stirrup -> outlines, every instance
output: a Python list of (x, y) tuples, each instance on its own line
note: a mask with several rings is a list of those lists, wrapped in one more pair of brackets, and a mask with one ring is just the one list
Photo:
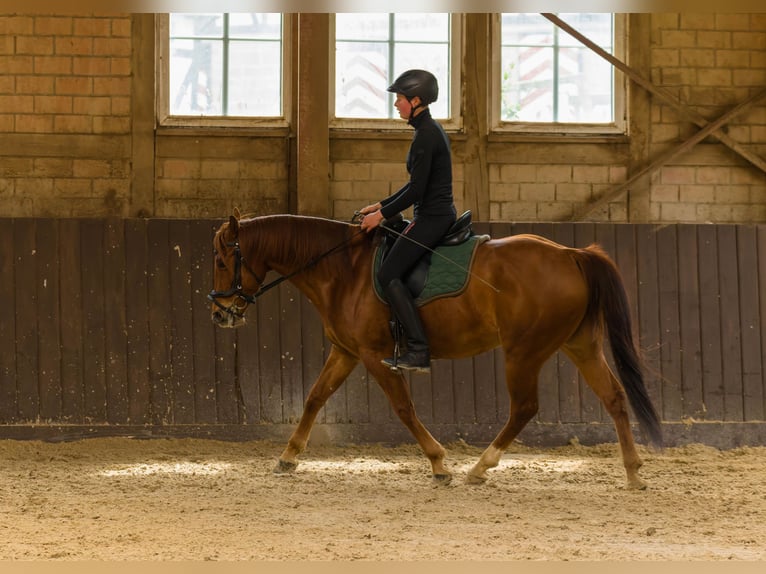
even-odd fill
[[(413, 370), (417, 372), (422, 372), (426, 373), (430, 372), (430, 357), (427, 352), (411, 353), (409, 352), (400, 357), (396, 353), (394, 357), (383, 359), (381, 362), (393, 371), (406, 370)], [(423, 355), (421, 358), (416, 355)]]

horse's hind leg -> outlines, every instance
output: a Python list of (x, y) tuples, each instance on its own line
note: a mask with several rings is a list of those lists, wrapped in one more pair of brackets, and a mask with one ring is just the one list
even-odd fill
[(293, 472), (297, 466), (297, 456), (305, 449), (309, 436), (317, 415), (326, 402), (342, 384), (357, 364), (358, 359), (333, 346), (318, 378), (311, 388), (304, 404), (304, 410), (298, 425), (289, 439), (286, 447), (280, 456), (274, 472), (278, 474)]
[(499, 463), (501, 456), (515, 438), (538, 411), (538, 401), (537, 390), (538, 376), (541, 364), (537, 361), (528, 360), (524, 361), (513, 359), (506, 352), (506, 383), (510, 397), (510, 411), (508, 420), (504, 426), (489, 446), (485, 450), (477, 462), (467, 474), (466, 480), (467, 484), (481, 484), (487, 480), (487, 470), (496, 467)]
[(388, 399), (398, 417), (410, 431), (431, 463), (433, 480), (438, 484), (445, 485), (451, 483), (452, 475), (446, 469), (444, 465), (445, 451), (441, 444), (436, 440), (426, 428), (418, 417), (403, 375), (394, 372), (380, 362), (381, 356), (373, 356), (364, 360), (365, 365), (378, 382)]
[(583, 375), (588, 384), (599, 398), (610, 415), (613, 419), (621, 450), (623, 461), (627, 476), (627, 487), (631, 489), (646, 489), (646, 484), (638, 475), (638, 471), (643, 463), (636, 450), (633, 436), (630, 426), (625, 391), (610, 369), (604, 356), (601, 344), (597, 341), (579, 341), (575, 339), (567, 344), (563, 349)]

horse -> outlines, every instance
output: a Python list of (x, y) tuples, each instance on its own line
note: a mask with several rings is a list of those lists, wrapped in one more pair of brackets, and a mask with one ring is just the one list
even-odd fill
[[(434, 359), (466, 358), (501, 346), (505, 361), (505, 382), (511, 400), (507, 421), (464, 478), (467, 484), (483, 484), (509, 445), (538, 411), (538, 375), (544, 363), (560, 348), (574, 364), (614, 421), (629, 489), (647, 488), (638, 472), (643, 463), (636, 449), (627, 408), (629, 403), (645, 438), (654, 446), (662, 448), (661, 424), (644, 384), (640, 354), (635, 344), (627, 295), (617, 266), (597, 243), (584, 248), (571, 248), (529, 233), (500, 238), (491, 238), (477, 246), (468, 283), (459, 295), (433, 300), (420, 309)], [(221, 327), (233, 328), (244, 324), (246, 309), (257, 297), (280, 281), (289, 280), (309, 299), (320, 315), (331, 349), (318, 377), (307, 394), (301, 417), (273, 469), (276, 474), (294, 473), (318, 413), (360, 361), (379, 384), (402, 423), (408, 428), (431, 464), (433, 482), (446, 485), (453, 479), (444, 462), (446, 452), (417, 416), (405, 376), (380, 362), (391, 354), (394, 343), (389, 323), (390, 310), (374, 293), (372, 265), (379, 232), (365, 234), (358, 224), (316, 217), (284, 214), (242, 218), (236, 210), (214, 235), (214, 289), (210, 292), (212, 322)], [(619, 379), (614, 374), (605, 357), (605, 336), (609, 343)], [(266, 286), (264, 279), (270, 270), (281, 276)]]

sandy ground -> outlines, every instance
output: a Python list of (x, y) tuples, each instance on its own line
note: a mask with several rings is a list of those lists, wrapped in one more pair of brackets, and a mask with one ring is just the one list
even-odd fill
[(334, 447), (309, 445), (294, 476), (276, 477), (270, 472), (283, 445), (269, 442), (232, 443), (203, 440), (138, 440), (115, 438), (63, 443), (0, 441), (0, 560), (671, 560), (766, 560), (766, 447), (725, 451), (694, 445), (654, 453), (641, 450), (645, 463), (641, 473), (651, 486), (644, 492), (623, 489), (624, 474), (616, 445), (571, 446), (540, 450), (514, 444), (484, 486), (468, 486), (462, 481), (481, 450), (463, 443), (447, 445), (454, 482), (438, 488), (430, 482), (429, 465), (416, 446), (387, 447), (375, 445)]

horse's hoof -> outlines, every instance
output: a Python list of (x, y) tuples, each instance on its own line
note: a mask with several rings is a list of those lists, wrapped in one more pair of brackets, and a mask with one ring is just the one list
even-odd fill
[(627, 490), (646, 490), (648, 485), (642, 480), (638, 478), (636, 478), (627, 481), (626, 486)]
[(290, 462), (279, 459), (277, 464), (273, 470), (274, 475), (288, 475), (294, 473), (297, 467), (297, 463), (293, 462)]
[(452, 475), (448, 473), (444, 474), (432, 474), (432, 480), (433, 484), (437, 486), (446, 486), (450, 484), (452, 480)]
[(465, 479), (465, 483), (469, 485), (482, 485), (487, 482), (487, 477), (478, 475), (468, 474)]

